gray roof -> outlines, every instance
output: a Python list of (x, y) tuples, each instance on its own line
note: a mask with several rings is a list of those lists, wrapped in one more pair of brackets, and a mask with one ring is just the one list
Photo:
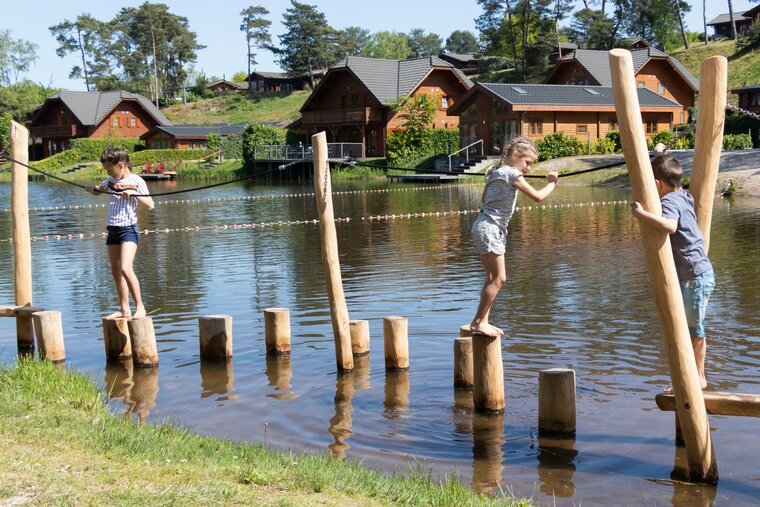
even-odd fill
[(438, 55), (442, 58), (448, 58), (452, 60), (455, 60), (461, 63), (477, 63), (480, 59), (474, 54), (447, 53), (442, 53), (444, 54)]
[(123, 100), (135, 100), (161, 125), (173, 125), (150, 100), (141, 95), (124, 91), (94, 92), (70, 91), (62, 91), (48, 98), (48, 100), (60, 99), (71, 111), (82, 125), (88, 126), (97, 125)]
[(756, 84), (752, 85), (746, 85), (738, 88), (730, 89), (731, 93), (755, 91), (760, 91), (760, 84)]
[(445, 68), (450, 69), (457, 74), (467, 88), (471, 87), (472, 83), (460, 70), (455, 68), (452, 64), (434, 56), (405, 60), (392, 60), (350, 56), (335, 65), (331, 69), (347, 68), (351, 70), (357, 77), (383, 105), (388, 105), (398, 97), (411, 94), (429, 72), (435, 68)]
[(241, 135), (247, 124), (245, 121), (240, 123), (230, 124), (202, 125), (179, 125), (157, 126), (149, 132), (142, 135), (141, 138), (147, 137), (152, 134), (157, 130), (165, 132), (177, 138), (201, 138), (206, 137), (210, 134), (216, 134), (221, 136), (236, 135)]
[[(722, 13), (705, 24), (709, 25), (708, 26), (712, 25), (730, 23), (730, 13)], [(734, 21), (744, 20), (745, 11), (737, 12), (739, 11), (734, 11)]]
[(220, 79), (215, 81), (211, 82), (206, 85), (206, 88), (210, 88), (219, 84), (225, 83), (235, 88), (242, 89), (247, 89), (247, 82), (239, 82), (229, 81), (225, 79)]
[[(598, 50), (577, 49), (565, 55), (561, 58), (560, 62), (564, 62), (574, 60), (584, 67), (601, 86), (611, 86), (612, 84), (608, 55), (608, 51)], [(696, 92), (699, 88), (699, 80), (694, 76), (676, 59), (661, 51), (654, 48), (649, 47), (630, 50), (631, 54), (634, 71), (636, 73), (652, 58), (664, 58), (683, 76)]]
[[(614, 107), (614, 101), (612, 87), (604, 86), (586, 86), (570, 85), (534, 84), (483, 83), (477, 83), (475, 87), (481, 87), (509, 103), (513, 105), (534, 105), (607, 106)], [(678, 103), (645, 88), (637, 88), (639, 104), (646, 107), (681, 107)], [(460, 98), (460, 104), (464, 102)]]

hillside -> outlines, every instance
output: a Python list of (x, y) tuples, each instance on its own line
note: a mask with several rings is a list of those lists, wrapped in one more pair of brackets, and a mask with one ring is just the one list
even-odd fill
[(715, 55), (725, 56), (728, 60), (728, 90), (747, 85), (760, 83), (760, 51), (751, 51), (737, 52), (735, 41), (716, 41), (706, 45), (702, 43), (695, 43), (687, 50), (673, 51), (672, 55), (686, 66), (695, 76), (699, 77), (700, 65), (706, 59)]
[(193, 124), (206, 125), (224, 123), (255, 122), (287, 122), (297, 119), (300, 115), (299, 110), (309, 95), (311, 91), (293, 91), (273, 94), (257, 94), (250, 98), (244, 93), (232, 93), (224, 94), (208, 99), (203, 99), (187, 104), (176, 104), (161, 110), (173, 124)]

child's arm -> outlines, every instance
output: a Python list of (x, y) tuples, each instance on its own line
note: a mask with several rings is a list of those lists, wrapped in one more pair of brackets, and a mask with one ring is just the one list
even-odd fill
[(93, 195), (99, 195), (108, 191), (107, 187), (105, 184), (98, 186), (93, 185), (95, 184), (89, 183), (85, 186), (85, 190)]
[(534, 189), (525, 179), (524, 177), (518, 177), (515, 181), (514, 185), (531, 199), (536, 202), (541, 202), (556, 188), (558, 180), (558, 172), (548, 172), (546, 177), (548, 184), (539, 190)]
[(634, 201), (631, 203), (632, 213), (636, 218), (647, 223), (660, 231), (668, 234), (672, 234), (676, 232), (678, 223), (676, 219), (660, 216), (645, 210), (639, 202)]
[(129, 197), (134, 197), (138, 203), (149, 210), (153, 210), (155, 206), (155, 203), (150, 195), (144, 195), (138, 194), (136, 190), (128, 189), (121, 192), (121, 195)]

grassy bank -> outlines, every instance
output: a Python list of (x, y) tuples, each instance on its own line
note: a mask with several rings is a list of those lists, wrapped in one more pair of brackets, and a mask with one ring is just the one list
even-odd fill
[(283, 505), (410, 505), (441, 506), (532, 505), (527, 501), (484, 498), (453, 480), (441, 485), (433, 484), (419, 470), (408, 478), (384, 476), (352, 462), (340, 462), (326, 455), (299, 455), (268, 451), (261, 446), (193, 435), (188, 431), (165, 424), (141, 425), (109, 413), (97, 388), (87, 376), (63, 370), (47, 362), (23, 360), (16, 365), (0, 367), (0, 490), (0, 504), (17, 505), (222, 505), (232, 504)]
[(299, 110), (308, 97), (310, 92), (300, 90), (288, 92), (260, 94), (256, 94), (250, 97), (244, 93), (228, 93), (207, 99), (203, 99), (187, 104), (177, 104), (162, 109), (162, 113), (172, 122), (177, 125), (186, 124), (195, 124), (206, 125), (224, 123), (255, 122), (287, 122), (297, 119), (300, 115)]

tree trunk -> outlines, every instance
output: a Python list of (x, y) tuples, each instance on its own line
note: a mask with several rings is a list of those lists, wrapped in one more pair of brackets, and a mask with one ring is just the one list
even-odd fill
[(678, 20), (680, 30), (684, 44), (686, 50), (689, 48), (688, 39), (685, 32), (682, 18), (680, 0), (675, 0), (676, 15)]
[(84, 75), (85, 80), (86, 88), (88, 92), (90, 91), (89, 80), (85, 54), (83, 45), (81, 37), (81, 30), (77, 29), (77, 33), (79, 46), (83, 65), (82, 68)]
[(703, 0), (703, 23), (704, 41), (705, 45), (708, 44), (709, 40), (707, 30), (706, 8), (706, 0)]
[(248, 84), (247, 89), (249, 95), (253, 95), (253, 90), (251, 76), (251, 44), (250, 31), (247, 35), (247, 48), (248, 46), (247, 58), (248, 62), (247, 63), (248, 75), (247, 80)]
[(730, 17), (731, 34), (734, 41), (737, 41), (738, 38), (736, 30), (734, 14), (733, 10), (732, 1), (728, 0), (729, 13)]

